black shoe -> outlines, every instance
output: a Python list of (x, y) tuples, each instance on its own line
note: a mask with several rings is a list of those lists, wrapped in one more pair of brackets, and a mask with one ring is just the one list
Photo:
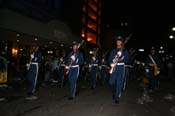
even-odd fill
[(115, 104), (119, 104), (119, 99), (121, 98), (117, 97), (115, 99)]
[(74, 98), (73, 97), (69, 97), (68, 100), (73, 100)]
[(115, 100), (115, 104), (118, 105), (119, 104), (119, 100)]

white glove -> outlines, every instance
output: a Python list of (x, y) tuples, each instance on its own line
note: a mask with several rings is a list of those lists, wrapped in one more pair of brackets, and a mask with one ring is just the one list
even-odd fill
[(69, 69), (69, 66), (65, 66), (65, 69)]
[(103, 64), (104, 63), (104, 59), (102, 59)]
[(116, 65), (113, 63), (109, 66), (114, 67)]
[(63, 58), (60, 58), (61, 63), (63, 60)]
[(122, 54), (122, 52), (120, 51), (118, 51), (117, 54), (120, 58)]
[(117, 62), (116, 61), (116, 59), (113, 59), (113, 63)]
[(34, 57), (34, 55), (32, 53), (31, 56), (32, 60)]
[(160, 74), (160, 71), (156, 72), (159, 74)]
[(73, 55), (72, 54), (71, 58), (74, 62), (75, 60), (75, 56)]
[(92, 57), (93, 61), (95, 61), (97, 59), (94, 57)]
[(147, 73), (148, 71), (149, 73), (149, 69), (145, 69)]
[(140, 62), (139, 61), (135, 61), (136, 64), (140, 64)]

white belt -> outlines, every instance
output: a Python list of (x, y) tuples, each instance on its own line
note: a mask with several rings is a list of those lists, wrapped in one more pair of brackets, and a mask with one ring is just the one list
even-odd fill
[(106, 67), (106, 65), (101, 65), (102, 67)]
[(134, 66), (129, 65), (125, 65), (125, 67), (129, 67), (132, 68)]
[(80, 66), (78, 65), (75, 65), (71, 66), (71, 68), (76, 68)]
[(123, 65), (125, 65), (125, 63), (117, 63), (118, 66)]
[(98, 66), (98, 64), (92, 64), (92, 66)]
[(37, 65), (39, 63), (35, 62), (31, 62), (31, 64), (36, 64)]
[(65, 67), (65, 64), (64, 64), (59, 65)]

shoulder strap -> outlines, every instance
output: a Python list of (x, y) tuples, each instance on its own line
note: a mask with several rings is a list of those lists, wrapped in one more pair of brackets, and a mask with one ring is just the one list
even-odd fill
[(153, 63), (153, 64), (157, 64), (156, 63), (152, 56), (150, 54), (149, 57)]

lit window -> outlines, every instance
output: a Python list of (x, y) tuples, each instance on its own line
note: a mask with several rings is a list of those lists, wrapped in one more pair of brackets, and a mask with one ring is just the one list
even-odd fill
[(91, 42), (92, 43), (96, 44), (96, 34), (94, 34), (90, 32), (88, 32), (87, 35), (87, 41)]
[(85, 35), (83, 32), (81, 35), (84, 39)]
[(85, 28), (82, 28), (82, 32), (81, 35), (84, 39), (86, 31)]
[(96, 24), (92, 23), (93, 22), (88, 22), (88, 28), (89, 28), (95, 31), (98, 30), (96, 28)]
[(94, 20), (95, 22), (97, 20), (97, 16), (91, 11), (89, 9), (88, 14), (88, 16)]
[(93, 2), (89, 1), (88, 5), (95, 11), (97, 12), (97, 7)]

